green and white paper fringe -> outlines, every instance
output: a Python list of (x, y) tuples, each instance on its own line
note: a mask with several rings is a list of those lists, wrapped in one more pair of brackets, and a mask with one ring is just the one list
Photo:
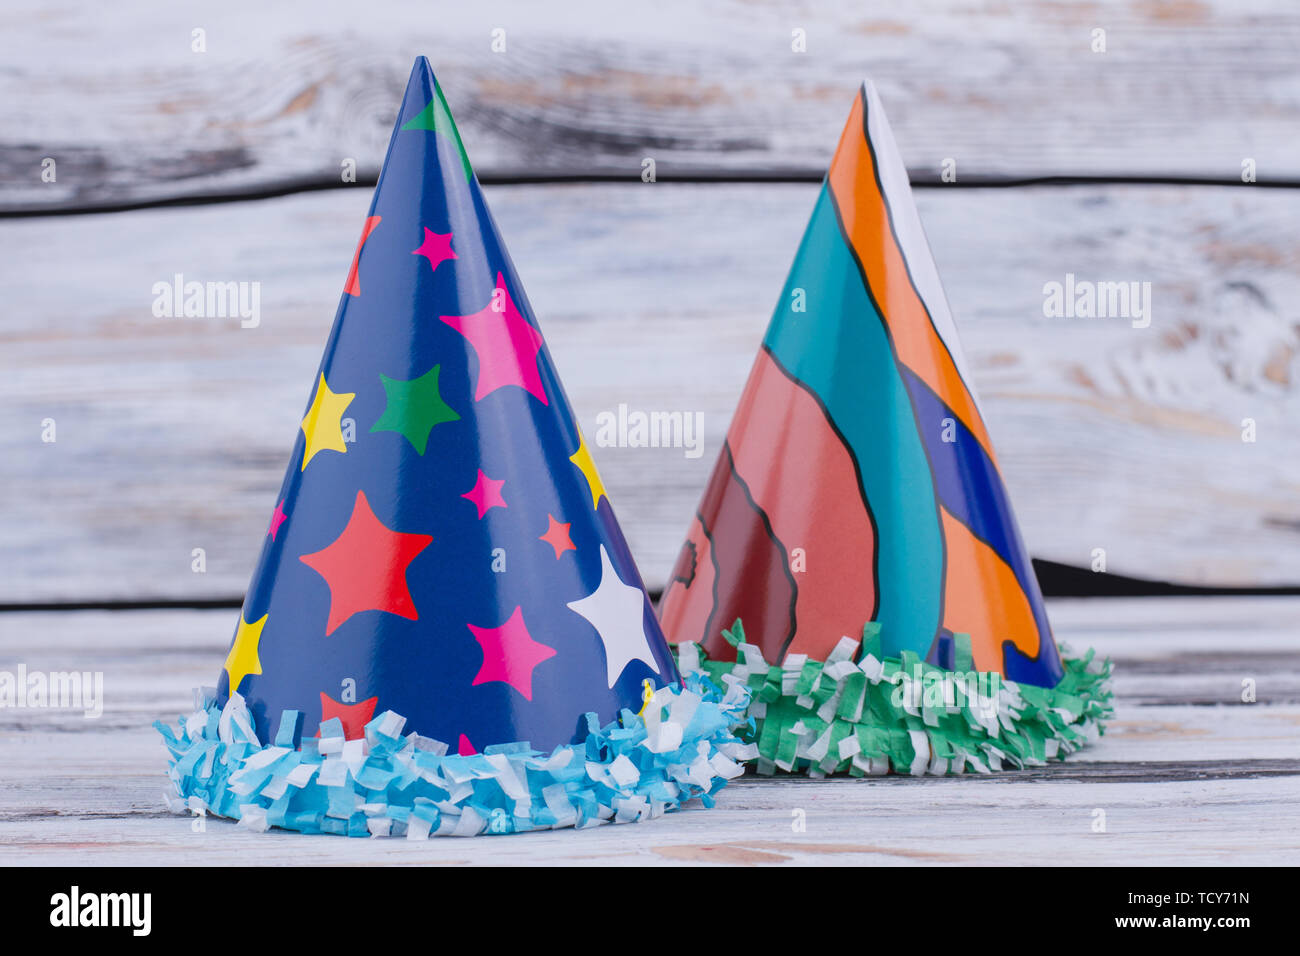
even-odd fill
[(715, 682), (748, 687), (753, 694), (749, 710), (754, 730), (741, 736), (758, 746), (757, 773), (804, 772), (814, 777), (843, 772), (856, 776), (894, 772), (908, 774), (987, 773), (1008, 764), (1021, 768), (1063, 758), (1104, 732), (1104, 721), (1111, 716), (1110, 662), (1096, 659), (1091, 649), (1083, 658), (1071, 658), (1065, 645), (1060, 646), (1065, 674), (1053, 689), (1008, 681), (999, 674), (974, 671), (969, 635), (954, 637), (955, 667), (949, 670), (927, 663), (909, 651), (898, 658), (882, 657), (879, 623), (867, 623), (861, 643), (844, 636), (825, 663), (790, 654), (781, 664), (768, 664), (757, 646), (746, 643), (740, 619), (723, 635), (737, 650), (737, 662), (711, 661), (697, 643), (676, 645), (681, 673), (705, 673)]

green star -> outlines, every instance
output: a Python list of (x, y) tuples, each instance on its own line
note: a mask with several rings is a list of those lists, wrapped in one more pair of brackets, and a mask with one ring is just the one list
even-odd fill
[(454, 145), (462, 165), (467, 182), (473, 178), (473, 171), (454, 120), (448, 107), (439, 85), (435, 85), (434, 96), (427, 106), (415, 117), (410, 120), (401, 127), (401, 131), (422, 130), (433, 131), (449, 138)]
[(391, 431), (400, 433), (407, 439), (420, 455), (424, 455), (430, 431), (438, 424), (460, 420), (460, 416), (442, 399), (439, 390), (440, 365), (434, 365), (426, 374), (411, 380), (392, 379), (381, 373), (380, 378), (386, 393), (387, 403), (384, 412), (371, 428), (369, 432)]

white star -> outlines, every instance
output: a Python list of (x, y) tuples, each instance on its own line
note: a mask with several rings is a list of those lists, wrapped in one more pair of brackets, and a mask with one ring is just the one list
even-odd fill
[(627, 585), (619, 577), (603, 545), (600, 549), (603, 575), (597, 589), (585, 598), (566, 604), (570, 609), (587, 619), (596, 630), (605, 647), (608, 683), (612, 688), (625, 667), (634, 660), (641, 660), (659, 674), (660, 668), (654, 657), (644, 631), (644, 593), (641, 589)]

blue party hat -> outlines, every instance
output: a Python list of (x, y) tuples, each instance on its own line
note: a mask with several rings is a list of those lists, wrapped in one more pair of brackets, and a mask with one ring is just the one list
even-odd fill
[(617, 520), (435, 77), (424, 57), (414, 65), (376, 190), (217, 689), (176, 736), (167, 731), (179, 804), (265, 826), (360, 835), (499, 832), (642, 818), (719, 789), (747, 753), (728, 729), (744, 708), (743, 690), (723, 694), (696, 678), (684, 688)]

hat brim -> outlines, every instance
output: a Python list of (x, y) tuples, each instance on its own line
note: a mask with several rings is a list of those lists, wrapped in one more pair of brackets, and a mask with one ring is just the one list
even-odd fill
[(1082, 659), (1071, 655), (1067, 646), (1060, 646), (1064, 675), (1055, 687), (1047, 688), (1011, 681), (996, 673), (946, 670), (906, 653), (900, 658), (882, 657), (846, 637), (825, 662), (789, 654), (781, 664), (768, 664), (758, 647), (745, 642), (740, 620), (723, 636), (737, 648), (737, 661), (712, 661), (697, 643), (676, 644), (680, 673), (707, 676), (715, 682), (745, 686), (753, 693), (749, 711), (752, 727), (741, 736), (758, 747), (756, 769), (759, 774), (802, 773), (816, 777), (839, 773), (852, 775), (987, 772), (1038, 765), (1064, 757), (1104, 733), (1105, 721), (1113, 714), (1109, 661), (1098, 660), (1091, 649)]
[(658, 690), (640, 715), (624, 709), (618, 719), (601, 727), (595, 714), (586, 714), (588, 733), (584, 741), (541, 754), (524, 743), (489, 747), (475, 755), (448, 755), (446, 745), (415, 734), (400, 736), (405, 719), (389, 710), (366, 725), (364, 739), (312, 738), (291, 747), (297, 712), (284, 713), (277, 741), (263, 745), (257, 738), (245, 700), (235, 693), (223, 707), (206, 691), (195, 713), (182, 718), (177, 732), (156, 721), (169, 751), (169, 807), (177, 813), (216, 814), (260, 831), (275, 827), (310, 833), (421, 838), (432, 836), (493, 834), (640, 821), (675, 810), (695, 797), (712, 807), (712, 797), (757, 754), (752, 744), (745, 744), (732, 732), (745, 718), (749, 693), (740, 685), (729, 685), (725, 693), (699, 673)]

